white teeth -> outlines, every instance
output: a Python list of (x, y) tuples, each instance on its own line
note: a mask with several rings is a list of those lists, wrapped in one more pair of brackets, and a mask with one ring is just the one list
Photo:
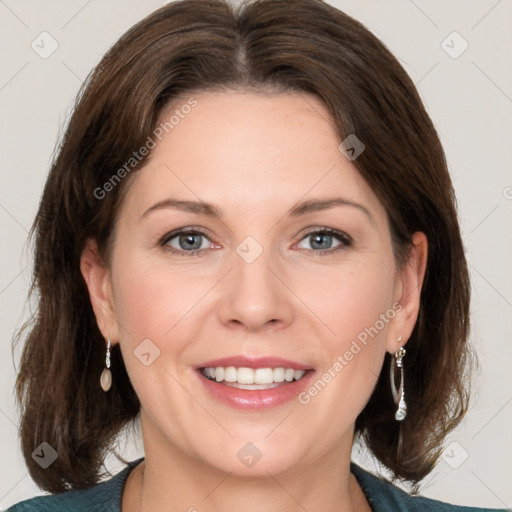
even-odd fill
[(273, 374), (273, 369), (271, 368), (259, 368), (254, 371), (254, 382), (257, 384), (269, 384), (273, 383), (274, 379)]
[(237, 382), (240, 384), (254, 384), (255, 382), (254, 378), (255, 374), (254, 370), (250, 368), (245, 368), (243, 367), (238, 369), (237, 378)]
[(280, 368), (276, 368), (273, 370), (273, 374), (274, 382), (275, 382), (279, 383), (284, 381), (285, 379), (285, 369), (281, 367)]
[(295, 370), (294, 375), (294, 379), (296, 380), (300, 380), (305, 373), (305, 371), (303, 370)]
[(273, 388), (278, 386), (280, 385), (276, 383), (268, 384), (250, 384), (252, 385), (233, 383), (225, 383), (226, 386), (238, 388), (238, 389), (253, 390), (268, 389)]
[(218, 382), (220, 382), (224, 380), (224, 375), (225, 371), (223, 367), (216, 367), (215, 372), (215, 380)]
[(224, 381), (232, 383), (236, 382), (238, 377), (237, 376), (237, 369), (234, 367), (228, 367), (225, 369), (224, 376)]
[(264, 389), (275, 383), (290, 382), (301, 379), (306, 372), (303, 370), (298, 370), (280, 367), (276, 368), (259, 368), (255, 369), (244, 367), (237, 368), (232, 367), (209, 367), (202, 370), (203, 375), (211, 380), (233, 384), (233, 387), (240, 387), (236, 384), (243, 385), (243, 389)]

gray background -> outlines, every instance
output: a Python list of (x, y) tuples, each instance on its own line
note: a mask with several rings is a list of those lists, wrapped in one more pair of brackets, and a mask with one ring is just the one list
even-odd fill
[[(434, 472), (426, 478), (420, 490), (428, 497), (475, 506), (512, 507), (512, 373), (509, 366), (512, 359), (512, 285), (510, 265), (512, 261), (511, 215), (512, 211), (511, 136), (512, 80), (510, 63), (512, 0), (333, 0), (329, 2), (358, 19), (388, 45), (414, 80), (443, 141), (456, 190), (473, 287), (473, 329), (471, 339), (481, 359), (481, 372), (475, 377), (473, 405), (464, 422), (447, 440), (445, 452)], [(12, 332), (29, 313), (25, 300), (28, 287), (31, 256), (26, 240), (38, 203), (56, 141), (65, 124), (72, 101), (82, 81), (111, 44), (133, 24), (165, 2), (154, 0), (116, 0), (29, 1), (0, 0), (0, 139), (2, 143), (0, 186), (0, 226), (2, 253), (0, 272), (0, 341), (3, 355), (0, 359), (0, 510), (22, 499), (41, 493), (28, 476), (17, 441), (17, 413), (12, 395), (17, 353), (12, 361), (10, 346)], [(123, 453), (132, 458), (143, 452), (139, 442), (129, 437), (121, 440)], [(366, 454), (355, 449), (354, 457), (370, 469), (376, 466)], [(49, 57), (52, 41), (43, 31), (47, 31), (59, 46)], [(107, 464), (115, 472), (121, 465), (112, 457)]]

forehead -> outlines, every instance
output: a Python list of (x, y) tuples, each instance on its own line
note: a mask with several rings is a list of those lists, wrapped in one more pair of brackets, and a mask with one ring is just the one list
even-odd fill
[(211, 92), (193, 95), (194, 108), (182, 108), (189, 103), (190, 97), (173, 101), (162, 115), (159, 126), (167, 129), (152, 151), (151, 158), (144, 168), (133, 176), (134, 181), (127, 196), (136, 195), (138, 211), (147, 208), (150, 202), (165, 199), (166, 195), (179, 196), (184, 199), (201, 200), (226, 207), (265, 209), (277, 205), (288, 205), (310, 196), (315, 197), (341, 195), (346, 199), (364, 203), (379, 214), (383, 212), (381, 205), (354, 165), (339, 150), (340, 139), (331, 116), (321, 101), (312, 95), (297, 93), (264, 94), (252, 92)]

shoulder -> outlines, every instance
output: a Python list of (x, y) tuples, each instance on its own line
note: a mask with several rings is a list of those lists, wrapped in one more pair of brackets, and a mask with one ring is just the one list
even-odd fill
[(72, 490), (57, 494), (41, 496), (29, 499), (18, 503), (9, 508), (6, 512), (65, 512), (121, 512), (121, 499), (123, 487), (129, 473), (142, 459), (140, 459), (131, 463), (113, 477), (92, 487), (82, 490)]
[(450, 504), (418, 496), (412, 496), (382, 478), (373, 475), (352, 463), (351, 466), (351, 471), (354, 475), (375, 512), (486, 512), (497, 512), (496, 509), (479, 508), (460, 506)]

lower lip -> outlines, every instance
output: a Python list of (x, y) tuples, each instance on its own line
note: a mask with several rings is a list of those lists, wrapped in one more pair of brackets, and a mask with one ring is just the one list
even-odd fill
[(306, 388), (313, 377), (315, 372), (309, 369), (300, 380), (282, 384), (282, 385), (272, 388), (260, 390), (245, 390), (227, 386), (208, 379), (202, 374), (200, 370), (196, 370), (200, 380), (212, 397), (221, 402), (233, 408), (249, 410), (267, 409), (281, 405), (293, 400), (297, 400), (297, 396)]

